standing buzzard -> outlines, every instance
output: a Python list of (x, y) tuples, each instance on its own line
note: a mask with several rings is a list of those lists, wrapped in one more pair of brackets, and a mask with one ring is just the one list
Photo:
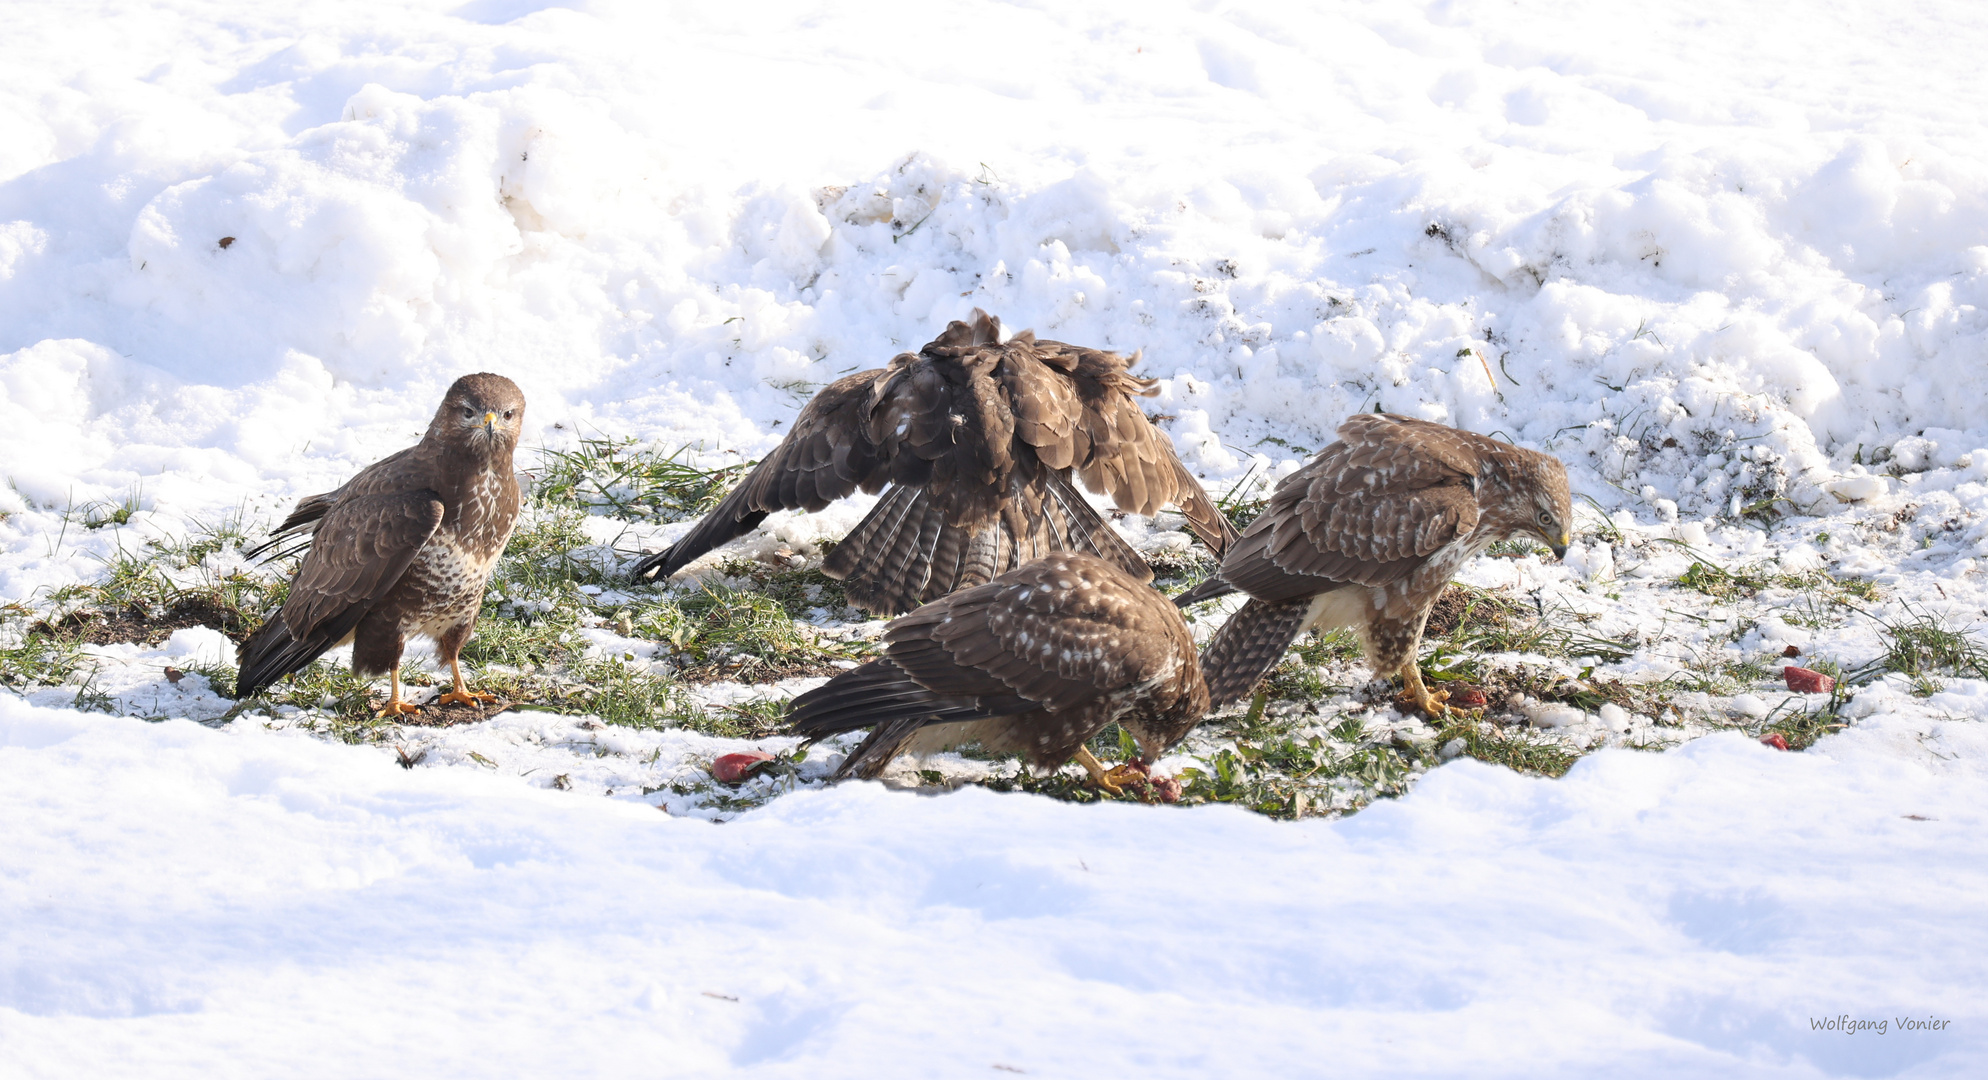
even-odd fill
[(1376, 676), (1400, 671), (1405, 689), (1402, 700), (1440, 718), (1447, 694), (1430, 694), (1416, 665), (1420, 638), (1430, 607), (1460, 566), (1495, 541), (1523, 535), (1539, 538), (1561, 556), (1567, 548), (1573, 513), (1564, 466), (1552, 457), (1455, 428), (1389, 414), (1362, 414), (1343, 422), (1336, 441), (1278, 485), (1265, 509), (1224, 556), (1217, 575), (1175, 600), (1182, 606), (1239, 590), (1251, 597), (1204, 649), (1202, 663), (1215, 707), (1241, 699), (1305, 629), (1349, 627), (1358, 631)]
[(888, 367), (851, 374), (826, 387), (803, 409), (786, 438), (722, 501), (673, 546), (636, 564), (634, 577), (665, 579), (701, 555), (752, 530), (774, 509), (818, 510), (857, 491), (886, 491), (873, 510), (827, 557), (823, 572), (844, 581), (852, 604), (890, 616), (995, 576), (1054, 550), (1085, 551), (1117, 564), (1140, 581), (1151, 580), (1151, 569), (1101, 518), (1070, 482), (1073, 470), (1092, 491), (1108, 493), (1122, 511), (1150, 516), (1169, 502), (1185, 513), (1190, 528), (1219, 556), (1237, 534), (1136, 403), (1156, 382), (1126, 373), (1134, 357), (1037, 339), (1027, 331), (1002, 344), (998, 320), (977, 309), (972, 324), (956, 321), (918, 353), (899, 354)]
[(1135, 737), (1146, 765), (1183, 737), (1207, 712), (1209, 701), (1191, 636), (1180, 614), (1162, 595), (1110, 562), (1079, 552), (1054, 552), (981, 585), (951, 594), (890, 622), (885, 630), (886, 654), (794, 699), (788, 715), (797, 731), (813, 740), (866, 727), (874, 730), (843, 762), (835, 776), (876, 777), (899, 752), (927, 753), (971, 741), (994, 753), (1022, 753), (1037, 768), (1054, 768), (1075, 757), (1100, 785), (1116, 794), (1125, 766), (1107, 773), (1083, 744), (1114, 721)]
[(526, 403), (515, 383), (499, 375), (481, 373), (463, 376), (451, 386), (421, 441), (360, 471), (336, 491), (304, 498), (260, 551), (300, 536), (308, 548), (282, 608), (241, 645), (237, 698), (247, 698), (348, 640), (354, 644), (352, 667), (360, 675), (391, 674), (390, 695), (382, 715), (401, 715), (419, 708), (401, 699), (398, 669), (406, 637), (415, 633), (435, 639), (452, 672), (453, 688), (439, 702), (473, 704), (496, 699), (466, 689), (457, 657), (473, 628), (489, 576), (514, 527), (521, 499), (512, 464)]

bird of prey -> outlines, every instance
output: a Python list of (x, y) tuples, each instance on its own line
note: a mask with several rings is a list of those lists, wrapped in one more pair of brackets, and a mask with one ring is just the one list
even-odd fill
[[(1021, 753), (1037, 768), (1056, 768), (1074, 756), (1101, 786), (1112, 792), (1186, 735), (1208, 710), (1208, 695), (1186, 623), (1165, 597), (1112, 563), (1080, 552), (1055, 552), (972, 588), (945, 596), (889, 623), (884, 632), (886, 654), (795, 698), (788, 713), (795, 730), (813, 740), (866, 727), (874, 730), (844, 761), (835, 775), (874, 778), (900, 752), (927, 753), (971, 741), (994, 753)], [(1141, 751), (1141, 766), (1106, 770), (1083, 744), (1114, 721), (1135, 737)]]
[(408, 635), (433, 638), (449, 665), (454, 686), (440, 703), (480, 704), (496, 698), (467, 689), (457, 659), (474, 626), (488, 578), (515, 525), (521, 499), (512, 464), (526, 403), (516, 384), (502, 376), (480, 372), (459, 378), (450, 388), (419, 444), (369, 465), (333, 492), (304, 497), (259, 552), (289, 542), (291, 551), (307, 548), (283, 607), (240, 646), (237, 698), (247, 698), (346, 641), (353, 643), (352, 667), (360, 676), (391, 675), (390, 694), (382, 715), (402, 715), (419, 709), (400, 698), (399, 663)]
[(888, 367), (851, 374), (829, 385), (805, 406), (786, 437), (726, 498), (671, 547), (636, 564), (634, 578), (666, 579), (696, 558), (754, 529), (772, 510), (818, 510), (859, 490), (884, 493), (872, 511), (826, 558), (823, 572), (844, 582), (851, 603), (877, 614), (896, 615), (960, 588), (976, 585), (1053, 550), (1081, 550), (1115, 563), (1142, 582), (1152, 579), (1150, 567), (1104, 522), (1071, 483), (1073, 472), (1092, 491), (1109, 494), (1122, 511), (1150, 516), (1169, 502), (1184, 512), (1189, 526), (1219, 557), (1237, 533), (1174, 454), (1170, 441), (1137, 406), (1137, 398), (1153, 393), (1156, 381), (1127, 374), (1134, 357), (1038, 339), (1026, 331), (1002, 343), (999, 320), (977, 309), (971, 323), (956, 321), (917, 353), (899, 354)]
[(1243, 698), (1304, 630), (1347, 627), (1358, 631), (1377, 677), (1400, 671), (1405, 688), (1402, 700), (1441, 718), (1447, 693), (1431, 694), (1421, 679), (1416, 653), (1431, 606), (1460, 566), (1497, 540), (1534, 536), (1563, 556), (1569, 542), (1572, 508), (1564, 466), (1553, 457), (1451, 427), (1389, 414), (1361, 414), (1348, 419), (1337, 429), (1339, 439), (1278, 485), (1267, 505), (1222, 559), (1218, 574), (1175, 600), (1181, 607), (1239, 590), (1250, 596), (1203, 651), (1202, 664), (1215, 708)]

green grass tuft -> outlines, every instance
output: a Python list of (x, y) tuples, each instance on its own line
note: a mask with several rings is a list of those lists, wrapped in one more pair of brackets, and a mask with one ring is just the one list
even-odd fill
[(675, 521), (698, 517), (716, 505), (754, 463), (746, 462), (706, 469), (693, 464), (694, 448), (685, 445), (667, 453), (656, 446), (643, 446), (630, 439), (581, 439), (577, 450), (542, 449), (532, 496), (545, 505), (564, 507), (630, 520)]

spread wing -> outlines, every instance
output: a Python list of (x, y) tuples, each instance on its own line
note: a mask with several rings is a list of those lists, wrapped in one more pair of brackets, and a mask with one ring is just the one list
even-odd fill
[(1373, 415), (1354, 417), (1340, 428), (1341, 438), (1280, 484), (1267, 507), (1223, 560), (1220, 578), (1260, 599), (1272, 601), (1319, 593), (1337, 584), (1385, 585), (1408, 575), (1431, 554), (1474, 528), (1479, 517), (1474, 485), (1480, 461), (1474, 447), (1445, 428), (1399, 417)]
[(345, 498), (323, 515), (281, 611), (247, 640), (241, 648), (238, 694), (246, 697), (277, 679), (303, 667), (339, 643), (398, 581), (442, 520), (445, 506), (433, 490)]
[(1186, 516), (1190, 528), (1221, 558), (1238, 533), (1175, 454), (1171, 441), (1139, 408), (1138, 399), (1155, 393), (1156, 380), (1133, 377), (1127, 370), (1139, 358), (1052, 341), (1036, 341), (1026, 332), (1010, 344), (1010, 359), (1003, 365), (1018, 419), (1016, 431), (1051, 468), (1076, 467), (1087, 488), (1110, 496), (1121, 511), (1151, 516), (1170, 503)]
[(1012, 401), (988, 375), (1006, 351), (998, 343), (999, 321), (977, 310), (972, 324), (954, 320), (940, 336), (917, 352), (894, 357), (888, 374), (878, 384), (871, 421), (871, 435), (890, 464), (890, 480), (901, 486), (929, 486), (934, 504), (944, 510), (948, 526), (979, 530), (997, 514), (1006, 496), (1007, 479), (1018, 463), (1013, 452), (1017, 420)]
[(771, 511), (789, 509), (820, 510), (860, 489), (875, 491), (884, 483), (883, 461), (869, 431), (869, 404), (876, 382), (888, 372), (883, 368), (848, 375), (824, 388), (805, 406), (784, 440), (715, 507), (671, 547), (638, 563), (632, 572), (638, 581), (654, 572), (658, 580), (665, 579), (704, 554), (752, 531)]
[(893, 615), (953, 587), (973, 584), (1026, 560), (1044, 547), (1069, 545), (1102, 554), (1143, 579), (1151, 572), (1086, 506), (1073, 506), (1052, 474), (1075, 469), (1092, 490), (1109, 493), (1125, 511), (1151, 515), (1170, 502), (1185, 511), (1191, 527), (1218, 553), (1228, 550), (1237, 533), (1173, 453), (1171, 442), (1136, 405), (1153, 383), (1126, 375), (1126, 356), (1037, 340), (1028, 332), (1001, 344), (999, 320), (978, 311), (971, 322), (957, 321), (917, 353), (900, 354), (887, 369), (846, 377), (814, 398), (783, 442), (739, 487), (670, 549), (636, 564), (636, 577), (672, 575), (695, 558), (755, 528), (772, 509), (817, 509), (858, 489), (895, 488), (829, 558), (828, 573), (855, 583), (852, 603)]

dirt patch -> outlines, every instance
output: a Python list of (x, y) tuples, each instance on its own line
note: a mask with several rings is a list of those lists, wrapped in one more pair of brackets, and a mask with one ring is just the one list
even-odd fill
[(481, 722), (512, 707), (514, 702), (501, 698), (494, 702), (476, 705), (453, 703), (423, 705), (418, 711), (400, 716), (396, 722), (406, 726), (423, 727), (450, 727)]
[(238, 643), (245, 638), (250, 628), (237, 611), (211, 598), (196, 595), (181, 597), (160, 613), (137, 605), (117, 611), (77, 611), (52, 621), (39, 621), (30, 628), (30, 633), (83, 644), (104, 645), (130, 642), (151, 646), (165, 641), (176, 630), (198, 626), (216, 629)]
[(1479, 633), (1505, 626), (1520, 609), (1510, 598), (1497, 592), (1449, 584), (1432, 605), (1424, 630), (1424, 639), (1446, 639), (1460, 630)]

